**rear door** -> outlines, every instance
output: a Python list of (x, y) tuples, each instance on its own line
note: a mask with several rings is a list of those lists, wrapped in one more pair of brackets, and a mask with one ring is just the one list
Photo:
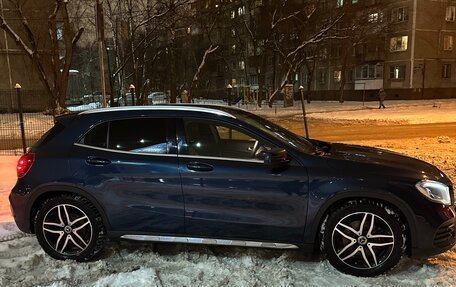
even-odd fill
[(178, 234), (184, 232), (184, 208), (177, 160), (175, 122), (172, 118), (139, 118), (117, 119), (96, 124), (84, 137), (80, 142), (75, 144), (71, 157), (71, 167), (75, 184), (95, 196), (104, 208), (113, 230), (128, 233)]

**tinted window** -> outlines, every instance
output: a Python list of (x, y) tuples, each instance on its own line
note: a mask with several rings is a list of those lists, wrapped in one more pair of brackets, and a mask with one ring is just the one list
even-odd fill
[(264, 155), (264, 151), (271, 149), (271, 145), (255, 138), (240, 130), (221, 124), (208, 121), (185, 119), (184, 125), (188, 154), (193, 155), (219, 157), (237, 159), (255, 159), (262, 160)]
[(35, 149), (46, 144), (52, 140), (54, 138), (61, 132), (64, 130), (65, 126), (62, 124), (58, 122), (49, 130), (36, 142), (32, 145), (32, 148)]
[(82, 143), (86, 145), (103, 148), (107, 148), (107, 139), (108, 123), (103, 123), (99, 125), (98, 125), (88, 132), (84, 138)]
[(110, 124), (108, 149), (145, 153), (164, 154), (168, 153), (167, 135), (167, 119), (130, 119), (128, 120), (124, 120), (112, 121)]
[(297, 149), (302, 152), (307, 153), (315, 153), (315, 147), (312, 143), (301, 136), (297, 135), (290, 131), (263, 118), (253, 114), (244, 111), (239, 109), (232, 109), (223, 107), (219, 107), (220, 110), (224, 110), (230, 113), (235, 115), (237, 119), (247, 123), (267, 134)]

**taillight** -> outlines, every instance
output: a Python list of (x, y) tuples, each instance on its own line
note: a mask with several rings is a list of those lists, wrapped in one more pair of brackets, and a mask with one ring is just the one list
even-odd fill
[(20, 178), (24, 177), (30, 169), (33, 164), (35, 160), (35, 154), (33, 153), (28, 153), (20, 157), (17, 164), (17, 177)]

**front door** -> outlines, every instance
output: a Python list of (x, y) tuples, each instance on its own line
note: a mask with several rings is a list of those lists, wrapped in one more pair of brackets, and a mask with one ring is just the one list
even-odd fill
[(179, 159), (179, 170), (181, 174), (185, 205), (185, 218), (186, 232), (190, 237), (223, 238), (258, 241), (281, 242), (300, 242), (305, 227), (308, 187), (307, 170), (293, 161), (289, 167), (273, 171), (270, 166), (265, 165), (262, 158), (264, 151), (275, 146), (245, 130), (231, 124), (210, 120), (185, 118), (179, 125), (182, 138)]
[(184, 207), (178, 165), (176, 145), (175, 123), (173, 119), (159, 118), (134, 118), (132, 119), (119, 119), (101, 123), (88, 132), (82, 140), (74, 146), (70, 161), (75, 184), (92, 194), (103, 206), (113, 231), (123, 232), (129, 234), (184, 234)]

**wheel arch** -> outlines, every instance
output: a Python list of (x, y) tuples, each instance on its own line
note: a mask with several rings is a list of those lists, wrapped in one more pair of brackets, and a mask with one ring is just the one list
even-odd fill
[(48, 185), (40, 187), (36, 190), (31, 193), (31, 198), (26, 208), (26, 215), (29, 220), (29, 230), (33, 233), (35, 233), (34, 226), (34, 218), (37, 212), (40, 205), (46, 200), (50, 198), (59, 196), (63, 194), (74, 194), (82, 196), (88, 200), (97, 210), (101, 216), (106, 230), (108, 233), (111, 229), (111, 226), (104, 210), (104, 209), (95, 198), (87, 192), (82, 189), (78, 187), (65, 185)]
[[(413, 218), (413, 212), (405, 201), (390, 193), (384, 193), (376, 192), (359, 194), (359, 192), (348, 192), (336, 195), (327, 200), (320, 208), (312, 221), (319, 224), (312, 224), (309, 236), (313, 239), (315, 243), (319, 242), (320, 230), (321, 227), (328, 214), (333, 210), (353, 200), (372, 200), (386, 205), (395, 209), (406, 222), (407, 231), (410, 238), (408, 240), (409, 244), (409, 248), (413, 248), (416, 241), (416, 224)], [(315, 244), (315, 248), (319, 246), (319, 244)]]

